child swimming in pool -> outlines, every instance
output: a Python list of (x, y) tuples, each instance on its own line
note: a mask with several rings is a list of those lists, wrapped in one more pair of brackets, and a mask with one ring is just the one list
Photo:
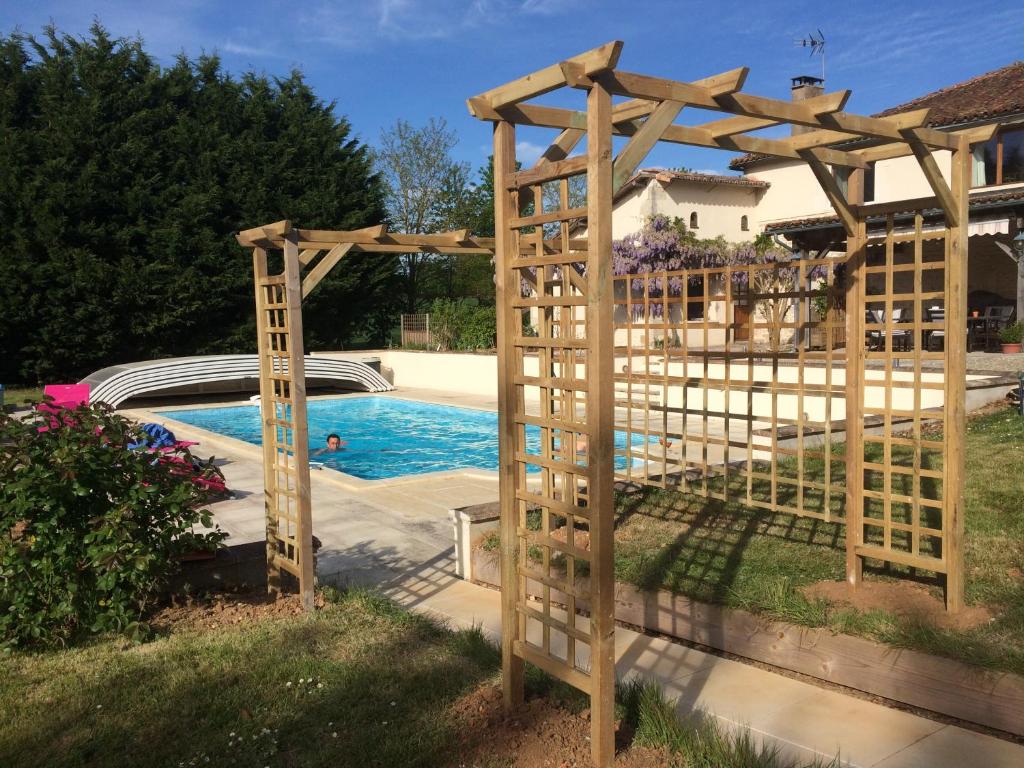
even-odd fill
[(347, 442), (341, 440), (340, 436), (335, 433), (330, 433), (326, 439), (326, 447), (318, 450), (314, 452), (314, 455), (322, 455), (328, 453), (335, 453), (344, 450), (345, 446), (347, 446)]

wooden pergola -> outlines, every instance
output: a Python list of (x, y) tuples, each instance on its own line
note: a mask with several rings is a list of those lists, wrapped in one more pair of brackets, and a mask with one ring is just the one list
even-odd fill
[[(594, 765), (610, 766), (614, 755), (614, 574), (613, 545), (616, 382), (630, 379), (618, 371), (614, 345), (612, 251), (612, 198), (658, 141), (762, 154), (806, 162), (847, 230), (845, 299), (848, 348), (845, 356), (847, 577), (852, 588), (860, 582), (865, 557), (945, 573), (949, 611), (963, 604), (962, 562), (967, 208), (972, 143), (988, 140), (994, 126), (948, 133), (928, 128), (927, 108), (881, 119), (845, 112), (850, 91), (840, 90), (795, 103), (743, 93), (746, 67), (692, 81), (677, 81), (619, 70), (620, 41), (609, 43), (468, 99), (470, 113), (493, 123), (499, 368), (502, 623), (503, 676), (505, 705), (513, 710), (523, 699), (523, 665), (527, 661), (590, 694)], [(945, 400), (939, 418), (943, 437), (937, 440), (924, 430), (920, 404), (902, 413), (887, 394), (883, 407), (865, 405), (865, 359), (875, 359), (891, 392), (902, 356), (912, 362), (915, 404), (924, 389), (941, 387)], [(893, 348), (893, 304), (905, 300), (919, 307), (940, 297), (922, 288), (922, 275), (942, 269), (945, 323), (914, 321), (914, 334), (945, 330), (945, 351), (904, 354)], [(864, 204), (862, 175), (871, 161), (915, 156), (934, 196), (892, 203)], [(556, 128), (559, 132), (535, 168), (516, 170), (516, 126)], [(921, 261), (921, 212), (936, 206), (945, 214), (945, 256), (940, 263)], [(888, 215), (884, 264), (868, 266), (866, 218)], [(586, 96), (583, 111), (527, 102), (558, 89), (576, 89)], [(586, 207), (570, 207), (567, 178), (586, 176)], [(940, 385), (925, 382), (921, 364), (931, 356), (944, 362), (945, 377)], [(786, 124), (805, 126), (811, 130), (782, 139), (757, 135), (761, 129)], [(909, 234), (893, 232), (892, 214), (916, 212), (917, 228)], [(906, 242), (917, 257), (908, 265), (893, 265), (896, 244)], [(940, 473), (921, 467), (922, 451), (937, 451), (943, 460)], [(910, 476), (914, 492), (901, 496), (889, 491), (892, 478)], [(537, 313), (537, 337), (521, 334), (523, 312)], [(871, 332), (884, 339), (883, 350), (862, 354), (862, 341)], [(569, 241), (569, 222), (586, 219), (586, 240)], [(527, 426), (541, 430), (541, 451), (531, 452), (525, 439)], [(933, 152), (951, 152), (951, 179), (947, 182)], [(866, 439), (882, 445), (882, 461), (865, 462)], [(559, 225), (561, 249), (552, 254), (543, 232)], [(882, 437), (865, 437), (865, 415), (880, 419)], [(884, 321), (866, 323), (864, 308), (873, 305), (887, 309)], [(718, 112), (702, 122), (682, 125), (676, 118), (689, 113)], [(922, 549), (918, 540), (926, 535), (941, 541), (940, 556)], [(558, 184), (558, 204), (544, 209), (544, 186)], [(941, 476), (940, 498), (925, 497), (921, 487)], [(896, 292), (894, 273), (910, 275), (912, 290)], [(527, 509), (541, 510), (540, 531), (527, 527)], [(893, 517), (895, 504), (913, 509), (910, 523)], [(863, 481), (872, 472), (885, 477), (883, 491)], [(894, 424), (904, 416), (913, 421), (908, 438)], [(867, 288), (869, 275), (882, 275), (883, 291)], [(908, 466), (897, 463), (894, 452), (917, 456)], [(615, 136), (628, 138), (617, 155), (612, 151)], [(878, 506), (878, 517), (864, 513), (866, 501)], [(925, 512), (940, 514), (940, 523), (924, 521)], [(528, 482), (527, 467), (540, 474), (539, 482)], [(589, 531), (589, 547), (580, 543), (579, 530)], [(583, 564), (589, 568), (589, 580), (576, 577)], [(805, 387), (801, 381), (792, 391), (802, 398)], [(571, 154), (585, 137), (585, 152)], [(869, 525), (879, 536), (864, 538)]]
[[(313, 608), (315, 578), (312, 545), (312, 530), (302, 315), (302, 302), (326, 275), (350, 253), (418, 253), (459, 255), (480, 254), (493, 256), (495, 239), (472, 236), (467, 230), (417, 235), (389, 233), (384, 224), (353, 231), (316, 230), (295, 228), (286, 220), (240, 232), (236, 237), (241, 246), (253, 249), (253, 256), (263, 438), (268, 588), (274, 595), (280, 591), (282, 571), (296, 578), (305, 608)], [(277, 274), (268, 274), (269, 251), (282, 252), (283, 270)], [(546, 253), (559, 253), (563, 244), (555, 238), (542, 242)]]
[[(688, 82), (625, 72), (617, 66), (622, 43), (614, 41), (468, 99), (471, 114), (493, 123), (496, 239), (474, 238), (466, 231), (429, 235), (389, 234), (383, 226), (348, 232), (296, 229), (286, 221), (241, 232), (238, 243), (253, 250), (262, 403), (269, 589), (278, 591), (282, 570), (297, 576), (304, 603), (312, 607), (314, 579), (301, 313), (301, 301), (349, 252), (494, 254), (497, 300), (503, 683), (506, 706), (513, 710), (523, 700), (523, 667), (527, 661), (590, 694), (594, 765), (609, 766), (614, 758), (614, 514), (616, 381), (632, 386), (634, 373), (616, 371), (612, 239), (612, 198), (658, 141), (771, 155), (808, 164), (846, 229), (845, 478), (848, 582), (857, 587), (865, 558), (944, 573), (949, 611), (958, 610), (963, 600), (962, 560), (967, 208), (972, 143), (988, 140), (994, 126), (950, 132), (930, 130), (926, 108), (882, 119), (844, 112), (850, 91), (842, 90), (795, 103), (743, 93), (746, 67)], [(934, 196), (891, 203), (863, 203), (863, 172), (872, 161), (915, 156)], [(917, 307), (940, 298), (945, 301), (945, 322), (913, 321), (914, 335), (944, 330), (944, 351), (904, 353), (894, 348), (893, 304), (912, 301)], [(552, 127), (558, 133), (534, 168), (516, 169), (516, 126)], [(881, 369), (885, 386), (911, 388), (915, 406), (901, 411), (887, 394), (882, 407), (865, 402), (865, 361)], [(939, 207), (945, 215), (943, 260), (923, 262), (921, 222), (923, 210)], [(867, 216), (888, 216), (882, 262), (868, 264)], [(583, 111), (526, 102), (557, 89), (578, 89), (587, 101)], [(927, 417), (942, 422), (941, 439), (923, 428), (921, 393), (941, 388), (945, 404)], [(759, 130), (789, 123), (811, 129), (784, 139), (757, 135)], [(571, 205), (568, 179), (586, 176), (586, 205)], [(942, 383), (925, 382), (922, 364), (933, 359), (945, 364)], [(914, 232), (895, 232), (893, 214), (914, 213)], [(283, 251), (283, 272), (268, 275), (267, 252)], [(920, 456), (929, 450), (941, 455), (941, 471), (923, 468)], [(682, 124), (676, 118), (701, 111), (718, 113), (702, 123)], [(869, 332), (883, 339), (882, 349), (865, 352), (861, 342)], [(894, 370), (906, 358), (912, 384), (895, 382)], [(892, 478), (910, 478), (912, 493), (891, 493)], [(866, 442), (882, 446), (882, 461), (865, 461)], [(886, 309), (883, 320), (866, 322), (864, 308), (873, 305)], [(933, 152), (951, 152), (948, 183)], [(924, 275), (942, 277), (942, 291), (924, 290)], [(866, 435), (865, 416), (878, 419), (882, 436)], [(800, 397), (817, 389), (800, 381), (786, 389)], [(540, 430), (540, 450), (529, 448), (526, 428)], [(525, 313), (535, 314), (536, 336), (523, 333)], [(914, 259), (896, 265), (896, 247), (909, 247)], [(922, 488), (939, 476), (942, 492), (929, 497)], [(918, 539), (927, 536), (940, 542), (940, 550), (923, 550)], [(540, 510), (540, 531), (527, 525), (527, 511)], [(872, 472), (885, 478), (882, 492), (863, 478)], [(896, 505), (913, 510), (911, 522), (896, 518)], [(570, 225), (586, 222), (586, 237), (572, 237)], [(545, 206), (547, 186), (555, 184), (557, 204)], [(830, 372), (834, 360), (831, 342), (822, 361)], [(707, 362), (713, 358), (705, 349), (702, 385), (708, 387)], [(612, 151), (615, 136), (628, 138), (617, 155)], [(795, 325), (807, 329), (820, 326), (801, 316)], [(897, 452), (914, 456), (909, 466), (896, 461)], [(912, 421), (909, 436), (901, 433), (900, 418)], [(897, 272), (912, 288), (897, 290)], [(781, 387), (774, 380), (766, 386), (775, 398)], [(585, 137), (585, 152), (571, 154)]]

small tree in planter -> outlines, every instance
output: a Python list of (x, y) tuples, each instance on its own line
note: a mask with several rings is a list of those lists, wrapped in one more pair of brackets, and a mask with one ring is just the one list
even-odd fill
[(999, 335), (1002, 346), (1002, 351), (1009, 354), (1022, 352), (1022, 338), (1024, 338), (1024, 323), (1017, 322), (1000, 330)]
[[(146, 632), (143, 615), (177, 566), (177, 556), (215, 547), (227, 536), (217, 529), (196, 533), (193, 525), (211, 526), (210, 512), (202, 506), (211, 499), (211, 492), (192, 481), (192, 456), (184, 448), (169, 455), (128, 448), (144, 438), (138, 425), (102, 405), (60, 411), (54, 415), (38, 411), (19, 418), (0, 416), (0, 646), (63, 645), (89, 634), (121, 632), (137, 638)], [(207, 478), (220, 477), (218, 470), (208, 463), (199, 473)]]

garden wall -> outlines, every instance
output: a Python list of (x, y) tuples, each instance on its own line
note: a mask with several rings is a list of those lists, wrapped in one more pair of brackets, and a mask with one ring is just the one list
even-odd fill
[[(820, 629), (772, 621), (741, 610), (700, 602), (662, 590), (645, 592), (629, 584), (615, 582), (615, 620), (716, 649), (822, 680), (1013, 734), (1024, 735), (1024, 678), (1011, 673), (988, 670), (951, 660)], [(501, 586), (497, 553), (474, 549), (472, 559), (471, 581), (491, 586)], [(541, 584), (528, 580), (527, 593), (534, 596), (542, 594)], [(552, 590), (551, 601), (565, 603), (564, 597)], [(581, 590), (587, 591), (586, 578), (577, 578)], [(577, 599), (577, 606), (586, 611), (585, 602)]]

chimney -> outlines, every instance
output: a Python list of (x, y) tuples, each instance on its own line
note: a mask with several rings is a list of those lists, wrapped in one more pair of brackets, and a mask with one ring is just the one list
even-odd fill
[[(791, 101), (798, 102), (824, 94), (824, 79), (815, 76), (803, 75), (791, 79)], [(791, 127), (793, 136), (814, 130), (812, 127), (793, 124)]]

